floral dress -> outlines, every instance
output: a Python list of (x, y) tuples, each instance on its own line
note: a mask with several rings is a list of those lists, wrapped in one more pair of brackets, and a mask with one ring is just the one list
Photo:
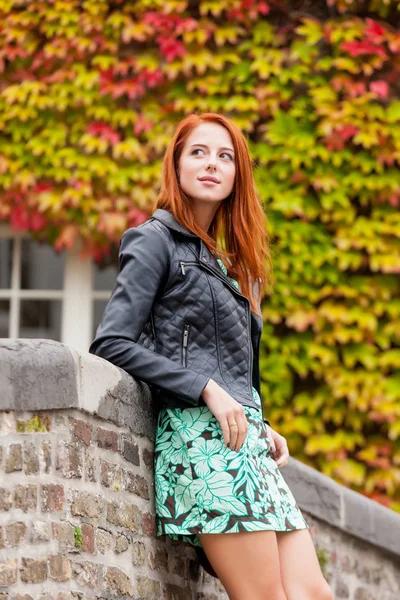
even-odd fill
[[(294, 498), (275, 461), (270, 454), (270, 444), (267, 434), (267, 427), (263, 420), (261, 401), (258, 393), (253, 386), (253, 396), (258, 408), (243, 406), (248, 422), (248, 431), (246, 439), (239, 451), (229, 449), (225, 444), (219, 422), (207, 406), (180, 408), (161, 408), (157, 421), (154, 455), (156, 528), (156, 535), (167, 535), (173, 539), (185, 541), (202, 548), (199, 533), (228, 533), (263, 530), (286, 531), (309, 528)], [(218, 257), (220, 268), (227, 274), (226, 267)], [(233, 284), (239, 289), (238, 283), (230, 277)]]

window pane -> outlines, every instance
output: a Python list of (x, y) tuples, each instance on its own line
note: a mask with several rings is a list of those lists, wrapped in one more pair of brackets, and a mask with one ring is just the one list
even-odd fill
[(0, 239), (0, 289), (7, 289), (11, 288), (11, 282), (12, 260), (12, 239)]
[(106, 300), (95, 300), (93, 303), (93, 322), (92, 339), (94, 339), (96, 332), (98, 326), (100, 322), (104, 312), (107, 302)]
[(93, 268), (94, 274), (94, 289), (97, 291), (112, 291), (114, 287), (118, 273), (118, 269), (116, 265), (109, 265), (102, 268), (96, 263)]
[(23, 299), (21, 302), (20, 326), (19, 337), (26, 338), (43, 338), (52, 339), (57, 341), (61, 341), (61, 300), (36, 300)]
[(34, 240), (24, 239), (22, 243), (21, 285), (21, 289), (38, 290), (44, 289), (55, 290), (61, 290), (63, 286), (64, 267), (65, 259), (65, 252), (58, 254), (50, 245), (42, 244)]
[(5, 338), (9, 337), (9, 320), (10, 304), (9, 300), (0, 300), (0, 338)]

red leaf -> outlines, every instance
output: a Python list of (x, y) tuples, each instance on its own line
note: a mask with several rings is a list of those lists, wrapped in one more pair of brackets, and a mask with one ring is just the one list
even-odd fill
[(22, 230), (26, 231), (29, 230), (29, 217), (28, 213), (24, 207), (20, 206), (16, 206), (18, 207), (13, 208), (11, 212), (11, 217), (10, 221), (12, 229), (17, 230)]
[(368, 25), (364, 32), (366, 36), (374, 43), (379, 44), (384, 40), (385, 30), (375, 21), (367, 17), (366, 22)]
[(34, 231), (35, 232), (40, 230), (44, 228), (46, 224), (46, 220), (42, 213), (38, 212), (39, 211), (35, 211), (31, 214), (30, 225), (30, 230)]
[(44, 182), (39, 182), (35, 185), (34, 185), (32, 189), (35, 194), (39, 194), (45, 191), (51, 190), (53, 187), (54, 186), (50, 183)]
[(142, 211), (137, 209), (138, 208), (134, 207), (128, 211), (128, 220), (127, 227), (134, 227), (139, 225), (146, 221), (148, 219), (148, 215)]
[(143, 69), (139, 75), (138, 79), (141, 83), (145, 83), (151, 88), (162, 83), (163, 79), (163, 75), (162, 70), (158, 69), (151, 71), (147, 69)]
[(78, 235), (78, 227), (74, 224), (67, 224), (62, 230), (54, 243), (54, 247), (57, 252), (59, 252), (64, 249), (69, 249), (73, 246), (76, 239)]
[(389, 86), (387, 82), (383, 80), (377, 80), (379, 81), (374, 81), (370, 83), (370, 91), (383, 98), (387, 98), (389, 93)]
[(186, 50), (184, 46), (181, 42), (177, 40), (172, 38), (168, 38), (160, 37), (159, 40), (160, 50), (167, 60), (169, 62), (173, 61), (177, 57), (183, 58), (186, 54)]
[(386, 51), (382, 47), (374, 45), (373, 43), (367, 40), (363, 40), (361, 41), (345, 42), (341, 44), (340, 48), (345, 51), (347, 51), (353, 58), (360, 55), (371, 54), (380, 56), (384, 58), (387, 56)]
[(86, 131), (92, 135), (97, 136), (104, 140), (109, 141), (111, 145), (113, 145), (119, 142), (121, 138), (120, 134), (115, 130), (107, 124), (98, 122), (93, 122), (87, 126)]
[(344, 146), (344, 140), (335, 132), (325, 137), (325, 141), (327, 149), (331, 152), (335, 151), (335, 150), (339, 151), (343, 150)]
[(341, 127), (342, 128), (337, 128), (335, 129), (336, 133), (346, 141), (347, 140), (357, 134), (359, 130), (359, 128), (353, 125), (348, 124)]
[(139, 114), (133, 128), (133, 131), (136, 136), (139, 136), (142, 132), (146, 132), (151, 130), (154, 124), (150, 121), (146, 121), (141, 114)]

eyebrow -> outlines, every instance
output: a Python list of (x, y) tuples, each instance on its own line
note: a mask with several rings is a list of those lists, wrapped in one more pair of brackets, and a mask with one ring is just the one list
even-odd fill
[[(195, 146), (200, 146), (206, 148), (208, 148), (208, 146), (203, 144), (193, 144), (189, 147), (191, 148)], [(234, 153), (234, 150), (232, 148), (226, 147), (221, 147), (218, 149), (228, 150)]]

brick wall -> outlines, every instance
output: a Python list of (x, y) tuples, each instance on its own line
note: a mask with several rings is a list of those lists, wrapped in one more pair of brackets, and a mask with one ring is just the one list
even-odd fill
[[(153, 460), (155, 417), (148, 388), (112, 365), (89, 354), (81, 355), (64, 345), (47, 340), (0, 340), (0, 576), (0, 600), (82, 600), (111, 598), (217, 600), (227, 598), (222, 585), (199, 567), (194, 547), (155, 535)], [(309, 524), (323, 571), (337, 597), (352, 600), (397, 600), (400, 596), (400, 516), (349, 490), (292, 458), (282, 470)]]
[(147, 437), (134, 435), (128, 427), (118, 427), (99, 418), (73, 409), (35, 412), (3, 412), (0, 416), (1, 433), (0, 544), (2, 559), (0, 566), (0, 590), (4, 590), (1, 600), (15, 598), (48, 600), (53, 599), (128, 597), (148, 599), (159, 598), (217, 598), (211, 593), (223, 588), (198, 565), (195, 551), (187, 544), (183, 545), (163, 537), (155, 538), (153, 463), (153, 444)]

